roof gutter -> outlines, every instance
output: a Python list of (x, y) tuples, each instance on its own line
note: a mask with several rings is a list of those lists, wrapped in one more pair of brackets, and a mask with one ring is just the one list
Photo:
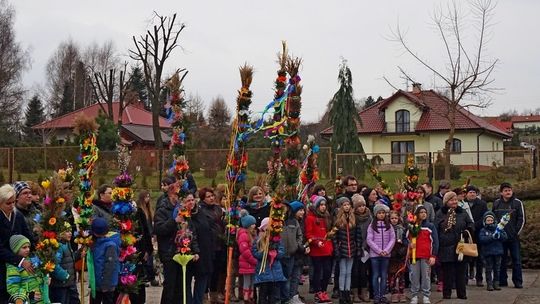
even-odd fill
[(481, 129), (483, 130), (477, 135), (477, 167), (477, 171), (480, 171), (480, 139), (479, 141), (481, 134), (482, 136), (485, 132), (485, 129)]

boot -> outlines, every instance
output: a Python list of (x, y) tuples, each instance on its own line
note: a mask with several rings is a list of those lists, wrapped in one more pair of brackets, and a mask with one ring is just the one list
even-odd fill
[(359, 297), (362, 302), (370, 302), (369, 293), (368, 288), (360, 288), (360, 295)]
[[(401, 303), (403, 303), (407, 302), (407, 299), (405, 294), (403, 293), (399, 293), (398, 296), (400, 304)], [(426, 304), (425, 301), (424, 304)]]
[(351, 292), (352, 291), (348, 290), (346, 292), (346, 300), (348, 304), (353, 304), (352, 295), (351, 297)]
[(205, 293), (204, 296), (203, 300), (203, 304), (210, 304), (209, 294), (207, 293)]
[(489, 282), (487, 282), (487, 291), (493, 291), (494, 289), (493, 285)]
[(399, 298), (398, 294), (394, 293), (392, 293), (391, 296), (391, 303), (399, 303)]
[(358, 297), (359, 293), (359, 289), (355, 288), (354, 287), (351, 291), (352, 296), (351, 298), (353, 299), (351, 299), (353, 303), (357, 303), (361, 302), (360, 298)]
[(494, 290), (501, 290), (499, 283), (499, 281), (494, 281), (493, 286)]
[(213, 304), (222, 304), (225, 302), (221, 301), (220, 301), (219, 297), (218, 292), (210, 292), (210, 303)]
[(345, 297), (345, 291), (340, 290), (339, 293), (339, 304), (347, 304)]

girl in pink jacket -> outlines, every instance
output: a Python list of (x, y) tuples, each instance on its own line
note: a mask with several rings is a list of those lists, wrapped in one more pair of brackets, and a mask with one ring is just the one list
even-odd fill
[(239, 269), (238, 273), (243, 276), (243, 299), (246, 304), (254, 303), (254, 280), (253, 282), (257, 260), (253, 255), (251, 250), (257, 233), (256, 224), (256, 219), (245, 210), (242, 210), (240, 214), (240, 222), (241, 228), (239, 228), (237, 235), (237, 242), (239, 250)]
[(395, 233), (388, 216), (389, 209), (386, 205), (379, 203), (374, 206), (375, 218), (369, 226), (367, 233), (367, 243), (369, 247), (372, 272), (372, 283), (374, 295), (374, 303), (389, 303), (385, 296), (387, 285), (388, 268), (392, 249), (395, 243)]

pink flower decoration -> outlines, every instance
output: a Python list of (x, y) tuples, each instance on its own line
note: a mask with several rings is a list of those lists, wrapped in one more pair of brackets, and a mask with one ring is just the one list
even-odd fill
[(47, 196), (44, 201), (45, 206), (46, 205), (48, 205), (52, 202), (52, 198), (48, 196)]
[(121, 276), (120, 280), (121, 280), (122, 285), (132, 285), (137, 282), (137, 277), (134, 275), (124, 275), (126, 276)]

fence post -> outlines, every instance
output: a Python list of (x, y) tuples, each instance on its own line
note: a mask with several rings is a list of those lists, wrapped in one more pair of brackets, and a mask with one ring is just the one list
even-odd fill
[(429, 181), (430, 184), (434, 183), (433, 182), (433, 169), (432, 156), (432, 152), (429, 152), (428, 157), (428, 165), (427, 174)]
[(533, 158), (532, 171), (532, 177), (534, 180), (537, 176), (538, 157), (539, 150), (537, 149), (532, 149)]
[(10, 185), (11, 184), (13, 183), (13, 179), (14, 163), (12, 158), (11, 155), (14, 154), (13, 148), (8, 148), (7, 154), (8, 160), (9, 181)]

